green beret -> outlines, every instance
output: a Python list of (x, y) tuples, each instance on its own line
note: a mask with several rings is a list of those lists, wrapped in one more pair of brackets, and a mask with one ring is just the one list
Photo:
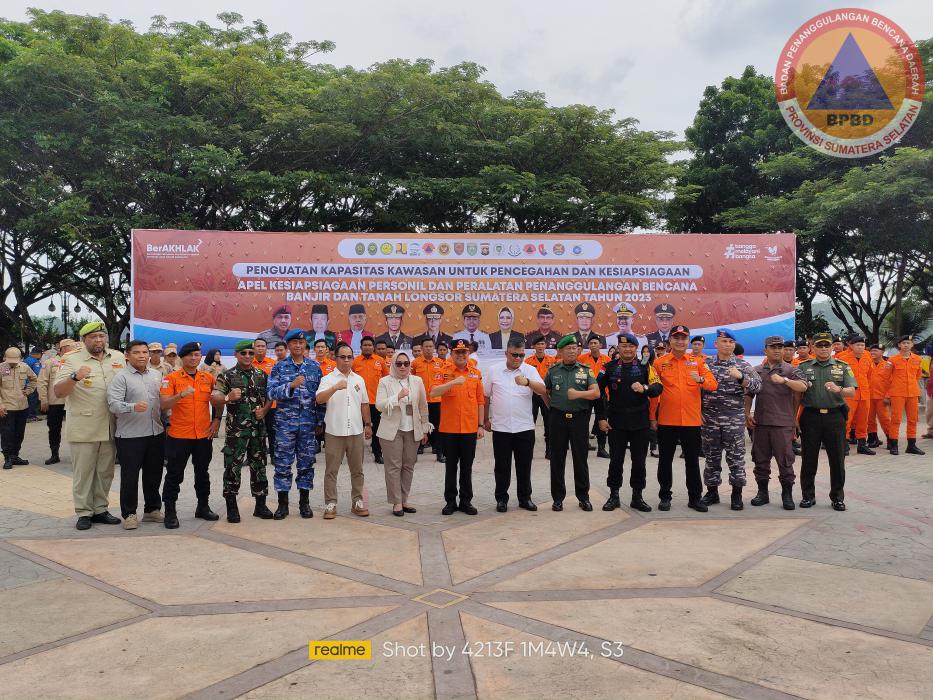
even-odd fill
[(234, 347), (235, 352), (239, 353), (240, 351), (253, 348), (253, 341), (244, 339), (237, 342)]
[(557, 349), (561, 349), (571, 344), (578, 344), (575, 335), (569, 334), (564, 336), (557, 342), (556, 347)]
[(82, 338), (89, 334), (105, 330), (105, 324), (101, 321), (91, 321), (82, 326), (79, 332), (79, 337)]

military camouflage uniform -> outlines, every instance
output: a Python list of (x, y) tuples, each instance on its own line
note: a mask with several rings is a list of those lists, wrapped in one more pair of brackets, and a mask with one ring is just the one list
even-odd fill
[[(295, 482), (298, 489), (312, 490), (317, 447), (315, 432), (317, 426), (324, 424), (325, 404), (318, 405), (315, 400), (316, 392), (323, 376), (319, 364), (314, 360), (306, 359), (298, 366), (290, 356), (275, 364), (270, 374), (267, 393), (269, 398), (277, 402), (274, 424), (276, 438), (273, 456), (275, 490), (280, 493), (290, 491), (292, 479), (292, 463), (296, 461)], [(300, 374), (305, 377), (305, 383), (294, 390), (289, 384)]]
[(255, 366), (245, 369), (236, 366), (222, 372), (216, 380), (215, 390), (227, 394), (238, 387), (241, 391), (241, 399), (227, 403), (226, 433), (225, 444), (222, 450), (224, 457), (223, 492), (224, 497), (239, 494), (242, 467), (249, 466), (251, 494), (255, 497), (268, 495), (265, 440), (266, 434), (264, 420), (256, 417), (255, 411), (266, 403), (267, 381), (266, 374)]
[[(705, 362), (719, 384), (715, 392), (702, 392), (702, 411), (703, 423), (701, 433), (706, 463), (703, 475), (706, 488), (715, 488), (721, 484), (721, 465), (723, 449), (730, 472), (729, 485), (742, 487), (746, 486), (745, 457), (745, 431), (744, 396), (757, 394), (761, 387), (761, 378), (749, 363), (733, 356), (724, 361), (716, 356)], [(744, 374), (743, 379), (737, 379), (730, 376), (729, 371), (733, 366)], [(746, 388), (742, 386), (742, 380), (747, 379)]]

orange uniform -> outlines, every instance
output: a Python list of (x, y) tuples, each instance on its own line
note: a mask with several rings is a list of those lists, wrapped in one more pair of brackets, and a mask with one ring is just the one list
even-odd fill
[(594, 358), (590, 352), (578, 356), (578, 362), (587, 366), (592, 370), (594, 377), (598, 376), (605, 364), (609, 363), (609, 358), (607, 354), (600, 353), (598, 358)]
[(429, 361), (423, 357), (419, 357), (412, 362), (411, 369), (412, 373), (421, 378), (428, 396), (428, 403), (440, 403), (441, 397), (430, 398), (431, 389), (435, 386), (442, 383), (443, 374), (448, 363), (448, 360), (443, 360), (435, 355)]
[[(715, 391), (719, 386), (715, 378), (704, 362), (691, 354), (686, 354), (678, 358), (671, 353), (655, 360), (654, 369), (664, 387), (662, 393), (652, 405), (652, 413), (656, 414), (659, 425), (700, 427), (701, 423), (701, 390)], [(696, 372), (703, 380), (703, 385), (699, 384), (690, 377), (690, 372)]]
[(917, 436), (917, 425), (919, 417), (919, 400), (920, 394), (919, 381), (922, 372), (920, 357), (912, 352), (909, 357), (905, 358), (900, 354), (892, 356), (889, 361), (892, 366), (888, 395), (890, 399), (891, 408), (890, 429), (889, 439), (894, 440), (899, 439), (899, 432), (902, 416), (906, 410), (907, 420), (906, 438), (915, 440)]
[(375, 354), (371, 354), (368, 358), (362, 355), (355, 357), (352, 364), (352, 370), (362, 377), (366, 386), (370, 404), (375, 404), (375, 400), (379, 381), (383, 377), (387, 376), (389, 373), (388, 361)]
[(169, 397), (179, 394), (187, 387), (192, 387), (196, 390), (192, 395), (179, 399), (172, 408), (171, 422), (167, 434), (171, 437), (182, 439), (200, 439), (208, 437), (211, 421), (210, 397), (216, 380), (211, 373), (198, 370), (192, 377), (183, 368), (170, 373), (163, 379), (160, 394)]
[(550, 367), (556, 362), (556, 358), (546, 354), (543, 359), (539, 359), (533, 354), (524, 360), (525, 364), (528, 364), (535, 368), (543, 381), (547, 374)]
[(448, 383), (459, 376), (463, 376), (466, 380), (464, 384), (450, 388), (441, 396), (441, 420), (439, 429), (441, 433), (456, 433), (461, 434), (476, 433), (479, 426), (479, 407), (485, 404), (485, 398), (482, 383), (482, 376), (480, 370), (468, 365), (465, 369), (461, 370), (451, 363), (445, 367), (440, 384)]
[(890, 384), (891, 375), (893, 367), (888, 360), (883, 359), (874, 365), (871, 385), (871, 398), (868, 422), (868, 432), (877, 434), (877, 426), (879, 422), (886, 437), (890, 434), (890, 409), (885, 403)]
[[(261, 362), (254, 358), (252, 365), (262, 370), (266, 375), (268, 377), (277, 361), (273, 357), (265, 356)], [(272, 401), (271, 404), (270, 409), (274, 409), (276, 406), (276, 402)]]
[(867, 439), (871, 396), (871, 386), (874, 367), (870, 354), (865, 350), (858, 359), (850, 348), (837, 354), (836, 359), (846, 362), (850, 366), (858, 385), (855, 396), (845, 399), (849, 407), (849, 411), (846, 428), (846, 437), (854, 428), (856, 439)]
[(328, 357), (326, 355), (323, 359), (319, 360), (316, 357), (315, 359), (318, 363), (321, 369), (323, 377), (332, 372), (336, 367), (336, 362)]

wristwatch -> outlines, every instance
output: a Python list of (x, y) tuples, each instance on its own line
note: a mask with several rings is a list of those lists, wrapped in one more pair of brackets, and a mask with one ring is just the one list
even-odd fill
[(70, 376), (70, 379), (75, 382), (81, 381), (78, 379), (76, 372), (72, 372)]

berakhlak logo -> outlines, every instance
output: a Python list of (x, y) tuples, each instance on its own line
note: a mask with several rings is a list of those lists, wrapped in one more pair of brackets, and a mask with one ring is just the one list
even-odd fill
[(837, 157), (854, 158), (875, 154), (898, 142), (918, 118), (924, 95), (924, 71), (921, 57), (914, 43), (903, 29), (886, 17), (870, 10), (847, 8), (822, 13), (800, 26), (784, 47), (775, 72), (776, 97), (784, 119), (801, 140), (824, 153)]
[(144, 254), (146, 258), (165, 259), (183, 259), (194, 256), (200, 255), (200, 248), (204, 241), (199, 237), (195, 243), (171, 243), (157, 244), (147, 243), (144, 249)]

